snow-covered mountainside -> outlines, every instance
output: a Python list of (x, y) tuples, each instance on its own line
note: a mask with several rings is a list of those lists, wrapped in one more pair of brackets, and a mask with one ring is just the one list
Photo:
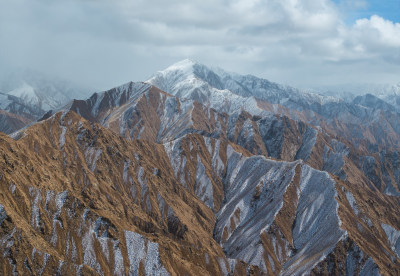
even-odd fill
[(34, 107), (30, 105), (25, 103), (21, 98), (11, 95), (2, 93), (0, 93), (0, 109), (3, 110), (19, 115), (23, 115), (29, 117), (33, 117), (42, 115), (44, 111), (41, 109), (37, 109)]
[(79, 86), (70, 82), (47, 76), (37, 72), (29, 70), (16, 70), (0, 78), (0, 88), (2, 92), (22, 99), (25, 104), (39, 109), (47, 111), (52, 109), (56, 109), (66, 104), (73, 99), (83, 99), (88, 97), (93, 92), (89, 89)]
[(296, 110), (302, 110), (311, 108), (315, 105), (322, 105), (326, 103), (341, 101), (332, 97), (303, 92), (297, 89), (288, 86), (284, 86), (250, 75), (244, 76), (232, 73), (228, 73), (220, 69), (213, 70), (204, 65), (195, 62), (190, 60), (184, 60), (173, 65), (162, 71), (157, 72), (154, 76), (147, 81), (165, 91), (178, 97), (189, 98), (210, 106), (216, 109), (228, 112), (232, 112), (243, 109), (254, 115), (258, 114), (263, 110), (258, 105), (255, 99), (265, 100), (272, 104), (280, 104)]
[(396, 111), (396, 104), (394, 105), (390, 104), (387, 102), (371, 94), (366, 94), (362, 96), (358, 96), (353, 99), (352, 103), (364, 106), (373, 109), (379, 109), (389, 111), (395, 113)]
[[(270, 82), (266, 80), (249, 75), (241, 75), (226, 72), (221, 69), (211, 69), (204, 65), (188, 60), (183, 60), (154, 75), (147, 82), (179, 98), (188, 98), (228, 114), (238, 113), (245, 111), (251, 114), (263, 117), (272, 114), (285, 115), (296, 121), (302, 121), (318, 127), (325, 126), (326, 130), (333, 133), (337, 133), (341, 136), (351, 141), (356, 145), (360, 145), (360, 140), (367, 138), (371, 144), (382, 144), (386, 146), (398, 146), (400, 139), (400, 115), (388, 105), (381, 101), (376, 101), (376, 106), (371, 106), (371, 101), (363, 101), (349, 102), (330, 96), (323, 96)], [(363, 125), (362, 129), (355, 126)]]
[(220, 86), (218, 76), (214, 73), (210, 71), (209, 79), (211, 83), (208, 82), (200, 78), (195, 70), (200, 65), (190, 60), (184, 60), (169, 67), (165, 70), (159, 72), (147, 82), (179, 98), (191, 99), (207, 106), (213, 108), (222, 112), (231, 113), (239, 111), (243, 109), (252, 114), (259, 114), (263, 111), (258, 106), (254, 97), (246, 97), (235, 93)]

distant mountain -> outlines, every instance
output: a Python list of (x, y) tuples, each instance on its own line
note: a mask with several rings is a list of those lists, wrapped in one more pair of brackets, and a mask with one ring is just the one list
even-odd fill
[(8, 94), (0, 93), (0, 109), (19, 115), (27, 117), (32, 119), (43, 114), (44, 110), (35, 108), (34, 106), (28, 104), (22, 99), (18, 97)]
[(0, 131), (4, 132), (9, 134), (20, 129), (24, 127), (38, 118), (44, 114), (44, 110), (28, 104), (22, 99), (13, 95), (0, 93)]
[(46, 112), (50, 110), (59, 108), (74, 99), (78, 99), (87, 98), (91, 92), (90, 90), (73, 84), (67, 81), (59, 80), (31, 70), (15, 70), (0, 77), (0, 94), (1, 100), (0, 105), (0, 109), (12, 114), (24, 117), (20, 124), (14, 124), (12, 128), (4, 123), (0, 125), (0, 131), (8, 133), (15, 131), (21, 127), (26, 126), (22, 122), (27, 123), (31, 122), (39, 118)]
[(379, 109), (394, 112), (396, 112), (396, 108), (392, 105), (381, 99), (373, 95), (369, 94), (366, 94), (362, 96), (358, 96), (353, 99), (352, 103), (360, 105), (374, 109)]
[(367, 83), (363, 84), (354, 84), (334, 85), (315, 88), (315, 92), (323, 95), (327, 95), (335, 97), (340, 98), (348, 102), (352, 101), (359, 96), (372, 95), (379, 98), (396, 107), (399, 112), (400, 108), (400, 83), (396, 84), (370, 84)]
[(77, 85), (71, 82), (54, 77), (42, 74), (43, 73), (25, 69), (26, 70), (18, 69), (10, 72), (1, 78), (0, 79), (0, 88), (3, 93), (9, 94), (20, 98), (27, 104), (41, 109), (46, 111), (58, 108), (74, 99), (83, 99), (89, 97), (92, 92), (91, 89)]
[(378, 97), (382, 97), (386, 95), (395, 95), (400, 94), (400, 83), (396, 84), (390, 84), (368, 83), (350, 83), (346, 84), (342, 84), (316, 87), (314, 89), (320, 93), (327, 95), (331, 95), (336, 97), (340, 97), (344, 95), (349, 94), (355, 96), (359, 96), (367, 94), (371, 94)]

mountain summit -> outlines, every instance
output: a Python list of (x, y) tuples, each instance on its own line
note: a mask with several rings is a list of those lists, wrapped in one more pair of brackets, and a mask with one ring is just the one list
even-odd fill
[(267, 80), (250, 75), (241, 75), (227, 72), (222, 69), (212, 69), (206, 66), (188, 59), (186, 59), (169, 67), (162, 71), (157, 72), (148, 82), (167, 92), (179, 97), (183, 97), (205, 102), (218, 91), (228, 101), (236, 97), (247, 98), (256, 98), (260, 100), (266, 100), (270, 103), (275, 104), (284, 104), (288, 102), (293, 103), (295, 108), (299, 109), (303, 109), (314, 104), (322, 104), (330, 102), (336, 102), (340, 100), (327, 96), (322, 96), (301, 91), (301, 90), (271, 82)]

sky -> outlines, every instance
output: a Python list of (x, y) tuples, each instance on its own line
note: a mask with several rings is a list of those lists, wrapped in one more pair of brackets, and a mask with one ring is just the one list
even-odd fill
[(243, 74), (251, 74), (273, 81), (303, 88), (351, 83), (400, 83), (400, 0), (200, 0), (183, 1), (177, 0), (68, 0), (63, 1), (41, 0), (0, 0), (0, 73), (16, 67), (36, 70), (98, 89), (107, 89), (129, 81), (145, 81), (155, 72), (183, 59), (189, 58), (209, 66), (217, 66), (226, 70)]

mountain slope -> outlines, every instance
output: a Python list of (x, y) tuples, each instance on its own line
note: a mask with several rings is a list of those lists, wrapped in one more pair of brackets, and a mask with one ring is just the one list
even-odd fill
[[(142, 269), (149, 275), (170, 273), (174, 275), (186, 272), (221, 274), (228, 262), (221, 249), (211, 236), (215, 215), (199, 200), (177, 184), (169, 168), (169, 162), (162, 146), (140, 141), (129, 142), (96, 124), (92, 124), (71, 112), (67, 114), (60, 113), (21, 132), (21, 137), (16, 143), (3, 135), (1, 146), (2, 154), (8, 157), (1, 162), (5, 170), (2, 177), (2, 195), (1, 202), (8, 220), (7, 227), (13, 229), (11, 236), (1, 236), (10, 240), (2, 250), (10, 253), (3, 258), (3, 267), (23, 274), (35, 268), (55, 272), (57, 268), (64, 274), (88, 273), (95, 274), (108, 274), (134, 273), (137, 268)], [(13, 233), (20, 233), (27, 238), (21, 242), (28, 245), (24, 251), (18, 250), (19, 246), (12, 243), (19, 238)], [(231, 260), (232, 270), (246, 269), (246, 264)], [(24, 205), (16, 205), (23, 200)], [(35, 252), (41, 252), (37, 257)]]
[[(397, 258), (388, 237), (396, 233), (399, 215), (393, 212), (389, 217), (380, 211), (395, 202), (390, 198), (370, 189), (365, 180), (352, 187), (308, 166), (300, 161), (288, 163), (268, 160), (261, 156), (254, 156), (242, 148), (225, 140), (190, 134), (160, 145), (138, 140), (128, 141), (99, 125), (90, 123), (73, 113), (56, 113), (46, 120), (18, 133), (17, 143), (2, 135), (2, 155), (8, 157), (1, 162), (5, 169), (2, 178), (3, 196), (0, 203), (4, 208), (6, 220), (0, 226), (12, 229), (12, 236), (4, 236), (9, 242), (2, 252), (10, 252), (4, 260), (4, 268), (15, 269), (21, 273), (30, 269), (37, 271), (59, 271), (67, 273), (117, 274), (122, 271), (129, 272), (141, 267), (148, 276), (157, 273), (223, 274), (230, 270), (240, 275), (247, 265), (241, 261), (257, 266), (252, 268), (253, 273), (265, 272), (289, 275), (305, 272), (338, 269), (343, 272), (373, 268), (392, 273), (399, 268), (392, 262)], [(23, 244), (32, 244), (18, 254), (13, 244), (17, 239)], [(340, 261), (348, 255), (356, 265), (351, 266)], [(25, 200), (27, 206), (15, 208), (17, 199)], [(138, 248), (142, 248), (139, 255), (128, 255)], [(359, 202), (371, 202), (369, 206), (364, 206)], [(368, 222), (373, 228), (362, 228)], [(359, 221), (360, 227), (354, 225), (353, 221)], [(325, 242), (325, 246), (313, 246)], [(335, 262), (326, 256), (334, 256)], [(353, 256), (354, 251), (361, 252)]]
[(338, 134), (358, 146), (362, 140), (366, 140), (370, 143), (390, 148), (399, 146), (400, 135), (399, 114), (390, 110), (383, 110), (378, 107), (363, 106), (328, 96), (322, 96), (270, 82), (266, 80), (249, 75), (244, 76), (233, 73), (228, 73), (220, 69), (211, 69), (204, 65), (188, 60), (184, 60), (173, 65), (162, 71), (157, 72), (148, 82), (171, 94), (181, 98), (188, 98), (199, 102), (208, 107), (230, 114), (244, 110), (252, 115), (278, 114), (287, 116), (296, 121), (302, 121), (322, 128), (328, 132)]
[(368, 141), (362, 139), (358, 149), (344, 139), (335, 139), (338, 131), (332, 130), (331, 134), (302, 122), (296, 122), (285, 116), (266, 115), (262, 117), (258, 116), (252, 116), (244, 111), (230, 115), (206, 107), (194, 101), (174, 97), (148, 84), (131, 82), (122, 86), (100, 93), (96, 93), (89, 99), (85, 101), (74, 101), (67, 109), (77, 112), (90, 121), (100, 123), (114, 132), (128, 139), (144, 139), (152, 142), (163, 143), (176, 139), (190, 133), (198, 133), (207, 137), (224, 138), (243, 147), (254, 154), (260, 154), (274, 158), (289, 161), (301, 159), (318, 170), (324, 170), (338, 176), (342, 179), (346, 179), (348, 172), (357, 168), (360, 174), (365, 174), (378, 189), (388, 194), (400, 195), (400, 184), (396, 172), (400, 164), (396, 162), (391, 162), (395, 156), (384, 158), (385, 155), (390, 155), (392, 151), (382, 151), (382, 154), (372, 154)]
[[(384, 195), (377, 191), (359, 171), (353, 167), (345, 181), (330, 177), (327, 173), (315, 170), (301, 162), (278, 162), (259, 156), (254, 156), (236, 147), (211, 138), (206, 138), (196, 134), (186, 136), (164, 145), (173, 166), (175, 175), (182, 185), (190, 190), (200, 198), (211, 208), (215, 209), (221, 201), (221, 193), (217, 183), (223, 183), (224, 200), (217, 214), (217, 220), (213, 236), (223, 247), (228, 257), (242, 259), (261, 268), (269, 273), (288, 275), (295, 275), (312, 270), (316, 273), (343, 274), (347, 271), (361, 271), (369, 258), (368, 264), (378, 263), (380, 271), (395, 271), (392, 261), (397, 258), (395, 252), (388, 249), (391, 245), (383, 231), (384, 224), (399, 225), (399, 214), (382, 210), (392, 210), (400, 202), (396, 198)], [(351, 262), (355, 265), (351, 268), (347, 262)], [(207, 173), (210, 164), (213, 170)], [(372, 265), (378, 271), (378, 266)]]

